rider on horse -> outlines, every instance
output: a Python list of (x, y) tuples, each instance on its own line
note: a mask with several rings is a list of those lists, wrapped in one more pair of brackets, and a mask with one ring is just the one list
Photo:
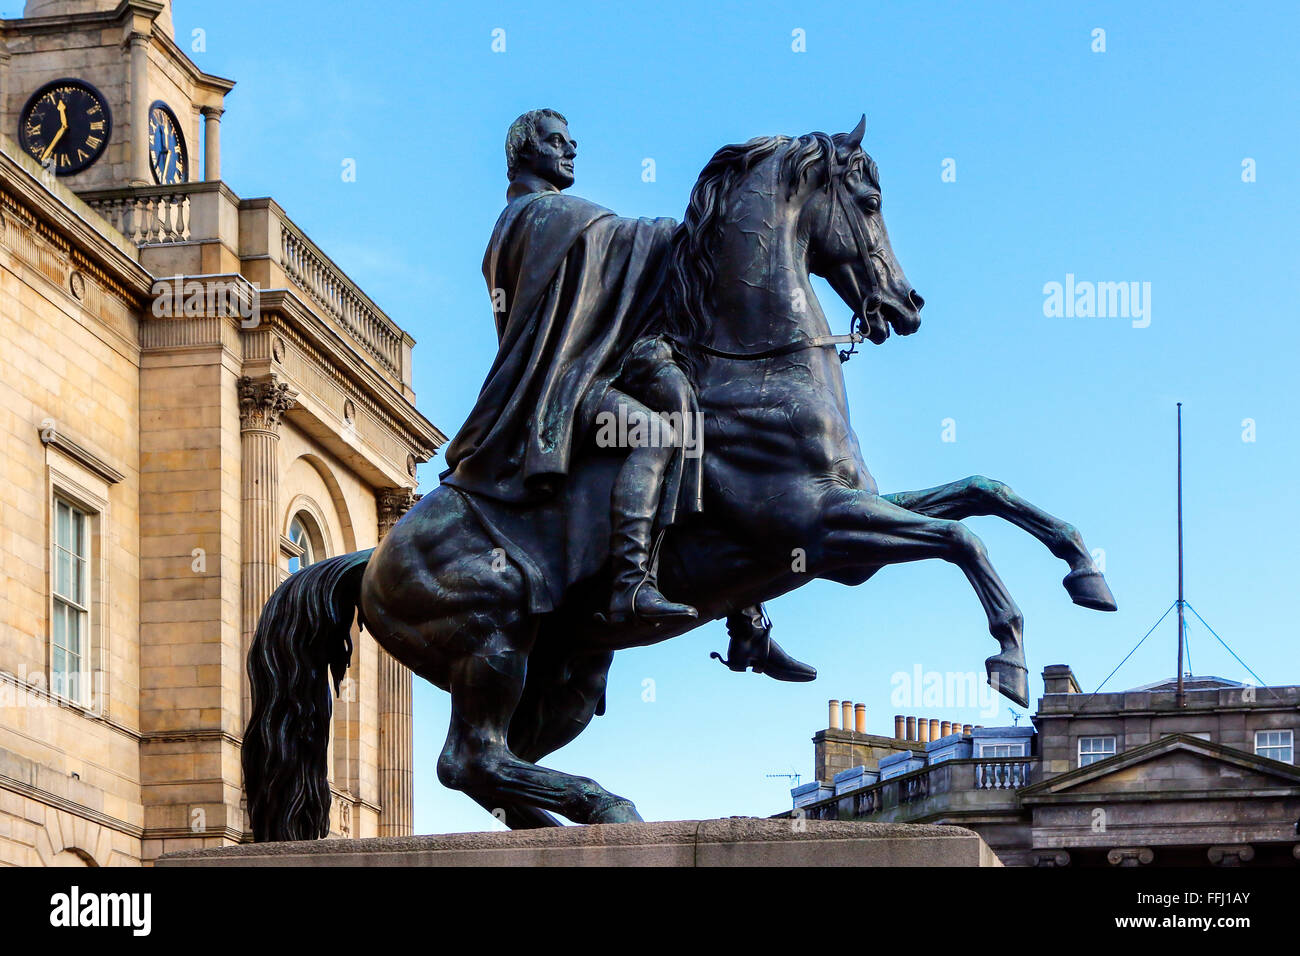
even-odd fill
[[(525, 113), (511, 125), (507, 138), (508, 205), (497, 222), (483, 265), (497, 320), (499, 352), (472, 413), (447, 450), (443, 481), (471, 494), (522, 506), (553, 498), (569, 474), (573, 456), (598, 420), (634, 423), (630, 434), (659, 436), (654, 442), (621, 436), (627, 451), (613, 488), (610, 549), (613, 578), (608, 617), (611, 622), (672, 620), (697, 616), (695, 607), (670, 601), (657, 589), (657, 540), (682, 512), (700, 511), (700, 460), (687, 454), (685, 433), (698, 419), (693, 391), (666, 341), (647, 328), (676, 221), (620, 219), (603, 208), (560, 192), (573, 184), (576, 146), (563, 115), (543, 108)], [(733, 610), (726, 619), (730, 643), (726, 665), (738, 672), (749, 668), (779, 680), (806, 681), (816, 677), (814, 668), (790, 658), (769, 635), (771, 626), (761, 605)]]

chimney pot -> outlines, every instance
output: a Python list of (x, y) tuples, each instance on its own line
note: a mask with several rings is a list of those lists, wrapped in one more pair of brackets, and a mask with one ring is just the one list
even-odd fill
[(855, 732), (865, 734), (866, 732), (866, 705), (861, 703), (857, 703), (854, 708), (855, 712)]
[(915, 716), (909, 716), (905, 718), (906, 732), (906, 740), (911, 741), (917, 740), (917, 722)]
[(840, 729), (841, 725), (840, 720), (841, 716), (840, 701), (836, 699), (831, 699), (828, 701), (829, 717), (829, 729)]
[(901, 740), (906, 739), (906, 718), (902, 715), (895, 715), (894, 720), (894, 738)]
[(842, 702), (842, 728), (847, 731), (852, 731), (853, 727), (853, 702), (846, 700)]
[(941, 721), (940, 728), (940, 736), (943, 737), (949, 736), (952, 732), (952, 725), (950, 721)]
[(936, 718), (931, 718), (929, 721), (929, 738), (931, 741), (940, 739), (940, 721)]

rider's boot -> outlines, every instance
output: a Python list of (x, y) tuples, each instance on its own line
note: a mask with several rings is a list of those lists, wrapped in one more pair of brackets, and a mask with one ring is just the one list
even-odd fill
[(777, 680), (792, 682), (806, 682), (814, 680), (817, 675), (816, 669), (789, 656), (770, 636), (771, 624), (761, 604), (734, 612), (727, 617), (727, 625), (730, 641), (726, 660), (715, 652), (709, 656), (719, 659), (733, 671), (742, 672), (751, 667), (755, 673), (765, 674)]
[(611, 552), (613, 576), (609, 616), (610, 623), (619, 624), (633, 618), (652, 622), (697, 618), (699, 613), (693, 606), (668, 601), (658, 590), (657, 579), (658, 555), (651, 550), (652, 528), (660, 491), (658, 468), (637, 468), (630, 460), (619, 473), (612, 498), (612, 529)]

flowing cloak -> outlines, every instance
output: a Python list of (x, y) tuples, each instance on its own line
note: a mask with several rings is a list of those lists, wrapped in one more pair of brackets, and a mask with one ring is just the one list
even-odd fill
[[(498, 219), (484, 258), (483, 271), (496, 311), (499, 350), (472, 412), (447, 449), (442, 482), (461, 491), (490, 534), (522, 568), (529, 583), (531, 611), (552, 610), (570, 584), (593, 572), (597, 553), (603, 557), (608, 546), (609, 498), (599, 510), (576, 507), (599, 502), (574, 500), (569, 480), (576, 458), (590, 438), (599, 405), (619, 375), (634, 344), (654, 330), (674, 219), (626, 219), (592, 202), (554, 192), (535, 192), (513, 199)], [(661, 527), (671, 522), (678, 510), (699, 511), (699, 458), (686, 459), (679, 450), (668, 477), (657, 519)], [(575, 525), (573, 511), (586, 511)]]

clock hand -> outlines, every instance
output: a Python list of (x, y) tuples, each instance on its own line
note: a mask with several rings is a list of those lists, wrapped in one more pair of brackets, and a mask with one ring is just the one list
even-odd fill
[(43, 163), (48, 159), (59, 141), (68, 128), (65, 103), (61, 100), (56, 104), (60, 113), (61, 119), (61, 126), (40, 158), (40, 162)]
[(40, 162), (43, 163), (47, 161), (55, 147), (62, 137), (67, 128), (66, 126), (59, 129), (40, 158)]

